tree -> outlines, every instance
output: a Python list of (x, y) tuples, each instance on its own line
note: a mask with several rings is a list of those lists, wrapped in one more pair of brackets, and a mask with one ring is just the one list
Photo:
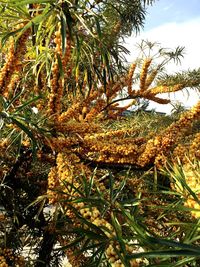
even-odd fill
[[(136, 117), (132, 127), (112, 130), (112, 125), (128, 107), (137, 103), (137, 99), (145, 99), (165, 104), (171, 101), (158, 97), (160, 93), (178, 91), (189, 86), (199, 88), (199, 70), (170, 76), (159, 76), (168, 60), (179, 60), (182, 54), (182, 47), (178, 48), (174, 51), (158, 48), (154, 56), (145, 57), (145, 50), (151, 51), (155, 44), (148, 42), (142, 42), (141, 47), (144, 56), (128, 67), (124, 64), (120, 52), (125, 49), (119, 43), (126, 32), (139, 29), (145, 18), (145, 4), (150, 4), (154, 1), (55, 1), (0, 1), (2, 10), (1, 27), (2, 58), (0, 76), (1, 104), (1, 160), (2, 164), (1, 193), (0, 200), (3, 207), (2, 221), (0, 261), (5, 266), (58, 266), (64, 250), (73, 266), (139, 266), (135, 258), (149, 257), (158, 258), (153, 248), (155, 242), (161, 242), (164, 248), (174, 245), (196, 257), (200, 250), (192, 246), (164, 241), (156, 233), (152, 234), (151, 224), (145, 229), (142, 219), (142, 184), (138, 185), (137, 179), (130, 179), (129, 172), (139, 175), (152, 168), (161, 168), (173, 152), (175, 156), (187, 139), (191, 158), (199, 159), (198, 148), (199, 128), (192, 127), (199, 118), (199, 103), (191, 110), (181, 116), (179, 120), (165, 127), (161, 125), (158, 133), (152, 129), (141, 131)], [(122, 108), (117, 104), (124, 99), (132, 100), (128, 106)], [(145, 250), (144, 254), (134, 255), (133, 251), (137, 248), (138, 244)], [(28, 243), (31, 253), (23, 257), (21, 251)], [(175, 250), (173, 255), (178, 256), (185, 252)], [(121, 91), (125, 96), (121, 99), (115, 99)], [(185, 162), (187, 157), (183, 154), (181, 161)], [(62, 249), (54, 248), (58, 242)], [(28, 256), (35, 253), (35, 260)], [(50, 206), (50, 215), (46, 210)], [(162, 59), (157, 63), (156, 58)]]

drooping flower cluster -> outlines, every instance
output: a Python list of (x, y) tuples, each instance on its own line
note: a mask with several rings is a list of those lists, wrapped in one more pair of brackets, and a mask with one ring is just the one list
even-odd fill
[(171, 125), (165, 130), (155, 138), (148, 141), (146, 147), (144, 151), (141, 155), (138, 160), (138, 164), (142, 166), (146, 166), (145, 165), (153, 162), (157, 158), (155, 157), (160, 157), (160, 154), (169, 154), (171, 150), (180, 140), (192, 126), (195, 121), (200, 118), (200, 100), (192, 109), (183, 114), (179, 120)]
[[(9, 50), (4, 64), (0, 71), (0, 93), (7, 97), (8, 97), (10, 93), (12, 96), (14, 88), (19, 81), (21, 76), (20, 77), (20, 72), (22, 69), (24, 65), (23, 64), (23, 58), (26, 52), (26, 43), (28, 38), (30, 34), (30, 30), (27, 30), (23, 33), (22, 33), (18, 40), (16, 44), (15, 43), (14, 39), (10, 36), (10, 41)], [(18, 25), (18, 29), (23, 28), (24, 25)]]
[[(50, 87), (51, 87), (50, 93), (48, 97), (48, 114), (51, 115), (56, 115), (57, 119), (58, 117), (62, 111), (62, 101), (65, 84), (66, 79), (67, 79), (71, 72), (70, 60), (71, 54), (71, 38), (69, 33), (67, 29), (61, 29), (61, 25), (59, 22), (57, 30), (55, 32), (54, 45), (55, 43), (54, 55), (54, 59), (52, 67), (52, 75), (50, 83)], [(66, 41), (66, 46), (64, 50), (63, 46), (63, 43), (65, 43)], [(65, 30), (65, 34), (63, 35), (61, 30)]]

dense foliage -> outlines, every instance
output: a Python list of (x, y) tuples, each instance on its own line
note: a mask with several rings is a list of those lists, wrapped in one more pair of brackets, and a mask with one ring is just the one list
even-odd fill
[[(170, 99), (163, 98), (161, 93), (172, 93), (187, 88), (199, 90), (200, 80), (199, 69), (171, 75), (166, 74), (164, 68), (170, 60), (179, 62), (184, 48), (179, 47), (175, 50), (163, 49), (158, 44), (143, 40), (140, 46), (140, 55), (129, 67), (124, 58), (125, 49), (121, 43), (124, 36), (140, 29), (144, 22), (147, 6), (154, 1), (124, 1), (42, 0), (0, 1), (1, 14), (0, 23), (1, 34), (0, 105), (0, 159), (1, 163), (0, 176), (0, 266), (59, 266), (65, 255), (72, 266), (126, 266), (199, 266), (200, 249), (199, 244), (199, 181), (200, 135), (199, 131), (200, 101), (190, 110), (176, 109), (171, 117), (144, 110), (144, 105), (150, 101), (162, 104), (170, 103)], [(128, 108), (135, 106), (135, 111), (129, 116), (124, 115)], [(124, 100), (129, 100), (126, 106), (119, 104)]]

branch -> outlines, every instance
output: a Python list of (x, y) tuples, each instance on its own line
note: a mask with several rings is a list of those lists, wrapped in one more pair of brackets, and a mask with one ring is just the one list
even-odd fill
[(100, 112), (104, 111), (105, 110), (110, 106), (115, 103), (126, 100), (129, 100), (138, 98), (140, 96), (129, 96), (127, 97), (114, 100), (105, 106)]
[(90, 159), (86, 156), (76, 151), (72, 153), (75, 153), (80, 159), (80, 160), (86, 164), (87, 164), (91, 167), (95, 167), (106, 168), (112, 169), (120, 171), (120, 170), (129, 169), (137, 171), (146, 171), (153, 167), (153, 164), (150, 164), (145, 166), (141, 166), (134, 164), (115, 163), (111, 162), (108, 163), (104, 162), (99, 162), (92, 159)]

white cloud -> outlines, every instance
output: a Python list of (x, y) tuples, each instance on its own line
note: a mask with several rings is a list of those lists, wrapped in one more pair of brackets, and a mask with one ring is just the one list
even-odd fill
[(135, 49), (134, 45), (140, 41), (140, 40), (144, 39), (144, 40), (148, 39), (150, 41), (154, 42), (158, 42), (164, 47), (170, 48), (174, 48), (177, 46), (185, 46), (185, 55), (183, 60), (181, 66), (176, 66), (176, 70), (181, 69), (196, 68), (200, 67), (200, 52), (200, 37), (199, 33), (200, 23), (200, 17), (198, 18), (187, 22), (181, 23), (169, 23), (161, 25), (146, 32), (143, 32), (140, 36), (136, 37), (131, 37), (126, 40), (126, 47), (131, 51), (131, 55), (129, 58), (129, 60), (137, 55), (137, 53), (134, 53)]
[[(160, 43), (162, 47), (170, 48), (174, 48), (178, 46), (185, 46), (185, 54), (183, 59), (181, 65), (176, 65), (172, 62), (167, 68), (169, 73), (171, 73), (183, 70), (199, 68), (200, 66), (200, 37), (199, 33), (200, 25), (200, 17), (189, 21), (178, 23), (167, 23), (154, 28), (148, 31), (142, 33), (137, 37), (131, 37), (126, 40), (126, 47), (131, 51), (131, 55), (127, 57), (128, 61), (133, 61), (137, 55), (137, 51), (135, 47), (135, 44), (140, 42), (142, 39)], [(190, 106), (194, 104), (198, 101), (199, 97), (194, 91), (191, 91), (190, 97), (186, 96), (184, 97), (182, 93), (178, 93), (174, 94), (174, 98), (181, 102), (187, 105), (185, 106)], [(168, 110), (167, 106), (162, 106), (164, 108)]]
[(168, 5), (167, 5), (162, 9), (165, 11), (167, 11), (173, 7), (175, 5), (172, 3)]

